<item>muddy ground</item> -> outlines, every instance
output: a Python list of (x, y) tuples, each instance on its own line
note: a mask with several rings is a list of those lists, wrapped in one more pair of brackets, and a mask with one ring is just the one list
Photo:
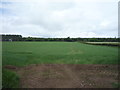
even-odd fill
[(21, 67), (9, 66), (5, 66), (5, 68), (10, 69), (16, 72), (20, 77), (20, 87), (23, 88), (114, 88), (114, 84), (118, 82), (118, 66), (116, 65), (77, 65), (69, 64), (71, 65), (63, 64), (38, 64), (40, 65), (33, 64), (35, 65), (30, 65), (25, 67)]

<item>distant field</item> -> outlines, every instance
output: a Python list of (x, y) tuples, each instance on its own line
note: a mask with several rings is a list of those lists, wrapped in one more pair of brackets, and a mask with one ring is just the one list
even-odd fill
[(3, 60), (3, 65), (8, 65), (23, 66), (31, 64), (39, 64), (43, 63), (52, 64), (117, 64), (118, 62), (118, 47), (98, 46), (84, 44), (76, 42), (3, 42), (3, 51), (2, 56)]
[(98, 45), (102, 45), (111, 46), (120, 46), (120, 43), (118, 42), (86, 42), (86, 44)]

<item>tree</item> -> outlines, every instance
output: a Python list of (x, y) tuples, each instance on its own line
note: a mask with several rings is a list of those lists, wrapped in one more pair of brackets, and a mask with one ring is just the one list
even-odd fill
[(69, 37), (68, 36), (65, 40), (65, 41), (72, 42), (72, 39)]

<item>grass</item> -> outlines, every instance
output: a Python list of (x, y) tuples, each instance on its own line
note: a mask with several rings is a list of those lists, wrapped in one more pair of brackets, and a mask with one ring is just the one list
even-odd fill
[(120, 83), (112, 83), (113, 87), (116, 88), (120, 88)]
[(2, 88), (7, 88), (5, 87), (10, 88), (18, 88), (19, 86), (19, 76), (17, 76), (17, 74), (8, 70), (4, 69), (3, 68), (2, 74), (3, 72), (2, 79), (3, 82), (2, 83)]
[(118, 47), (97, 46), (84, 44), (76, 42), (3, 42), (3, 51), (2, 55), (3, 61), (3, 65), (10, 65), (21, 66), (25, 66), (31, 64), (51, 63), (68, 64), (117, 64), (118, 62)]
[[(2, 49), (2, 65), (10, 65), (19, 66), (19, 67), (28, 65), (33, 64), (47, 64), (45, 63), (52, 64), (118, 64), (118, 47), (99, 46), (84, 44), (76, 42), (3, 42), (2, 45), (3, 45)], [(19, 86), (19, 77), (14, 73), (8, 70), (3, 69), (3, 88), (14, 88)]]

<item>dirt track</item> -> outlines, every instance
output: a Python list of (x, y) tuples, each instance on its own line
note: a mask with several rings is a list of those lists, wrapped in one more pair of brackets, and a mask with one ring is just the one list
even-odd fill
[[(12, 68), (15, 72), (17, 72), (20, 77), (20, 86), (23, 88), (109, 88), (113, 88), (113, 83), (117, 83), (118, 79), (118, 70), (117, 65), (77, 65), (55, 64), (45, 64), (35, 65), (36, 64), (25, 67), (19, 68), (16, 67)], [(11, 69), (8, 65), (8, 67), (6, 68)]]

